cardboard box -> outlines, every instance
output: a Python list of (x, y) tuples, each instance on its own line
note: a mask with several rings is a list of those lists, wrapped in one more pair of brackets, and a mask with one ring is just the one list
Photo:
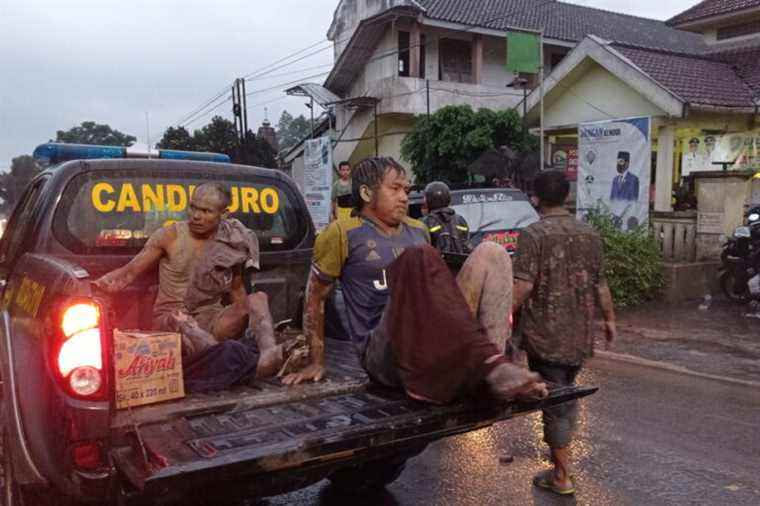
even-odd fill
[(181, 338), (180, 333), (135, 331), (124, 331), (116, 329), (114, 336), (116, 404), (117, 409), (139, 406), (184, 397), (184, 390), (181, 353)]

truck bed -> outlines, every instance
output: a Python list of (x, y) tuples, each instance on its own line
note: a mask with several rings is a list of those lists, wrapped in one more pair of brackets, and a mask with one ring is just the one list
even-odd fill
[(375, 458), (451, 435), (491, 425), (495, 422), (535, 411), (542, 407), (591, 394), (597, 389), (577, 387), (552, 390), (549, 398), (542, 401), (503, 404), (466, 402), (448, 406), (433, 406), (411, 400), (402, 393), (381, 389), (369, 384), (357, 361), (352, 345), (346, 342), (328, 341), (328, 373), (326, 382), (289, 387), (282, 387), (277, 379), (261, 382), (217, 395), (195, 395), (179, 401), (120, 412), (114, 420), (114, 428), (132, 436), (131, 444), (117, 447), (112, 454), (117, 467), (143, 495), (161, 496), (169, 490), (181, 490), (189, 486), (202, 487), (204, 482), (220, 483), (220, 476), (256, 478), (262, 484), (262, 476), (297, 470), (303, 472), (309, 469)]
[(257, 381), (225, 391), (211, 394), (190, 394), (181, 399), (124, 410), (117, 411), (112, 421), (112, 429), (117, 431), (130, 430), (136, 425), (142, 425), (202, 414), (257, 408), (333, 395), (357, 392), (363, 389), (369, 381), (360, 365), (351, 342), (327, 339), (325, 348), (327, 367), (326, 379), (318, 383), (311, 383), (290, 387), (283, 386), (278, 378)]

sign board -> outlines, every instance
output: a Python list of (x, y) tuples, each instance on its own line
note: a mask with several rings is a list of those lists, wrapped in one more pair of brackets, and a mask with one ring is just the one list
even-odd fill
[(749, 131), (720, 135), (707, 135), (684, 138), (681, 170), (682, 176), (687, 176), (694, 172), (722, 170), (721, 163), (728, 164), (729, 169), (734, 170), (755, 169), (760, 168), (760, 131)]
[(645, 117), (579, 124), (579, 163), (577, 197), (577, 216), (582, 219), (590, 210), (597, 210), (612, 214), (620, 229), (629, 230), (648, 222), (649, 208), (649, 191), (651, 167), (651, 149), (650, 118)]
[(181, 338), (180, 333), (132, 331), (123, 331), (114, 329), (114, 337), (116, 404), (117, 410), (184, 397), (184, 389), (181, 350)]
[(305, 200), (317, 232), (322, 230), (330, 223), (331, 207), (331, 191), (333, 175), (332, 150), (331, 139), (327, 136), (317, 139), (306, 141), (304, 154), (304, 178), (303, 191)]
[(704, 234), (723, 234), (723, 224), (724, 214), (720, 212), (698, 212), (697, 229), (697, 233)]
[(552, 167), (556, 170), (565, 171), (568, 181), (576, 181), (578, 172), (578, 150), (577, 146), (570, 144), (558, 144), (553, 146), (552, 153)]

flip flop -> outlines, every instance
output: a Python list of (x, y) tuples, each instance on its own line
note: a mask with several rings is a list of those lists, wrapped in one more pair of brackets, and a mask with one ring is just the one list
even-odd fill
[(281, 377), (287, 374), (298, 371), (307, 365), (309, 361), (309, 348), (305, 336), (301, 334), (295, 338), (287, 340), (282, 344), (283, 360), (283, 364), (280, 370), (277, 374), (277, 377)]
[(559, 495), (571, 495), (575, 494), (575, 487), (563, 488), (558, 487), (553, 481), (551, 476), (551, 472), (547, 471), (534, 477), (533, 481), (533, 485), (539, 488), (541, 488)]

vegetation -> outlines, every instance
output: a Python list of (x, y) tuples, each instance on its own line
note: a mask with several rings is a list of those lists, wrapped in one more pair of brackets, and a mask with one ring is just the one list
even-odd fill
[(279, 120), (276, 131), (281, 152), (285, 152), (295, 146), (304, 139), (308, 137), (311, 132), (311, 126), (310, 122), (304, 115), (300, 115), (294, 118), (289, 112), (283, 111)]
[(464, 182), (468, 179), (467, 167), (487, 150), (505, 146), (517, 152), (535, 150), (538, 142), (535, 137), (523, 133), (521, 121), (517, 113), (512, 110), (497, 111), (486, 109), (475, 111), (468, 105), (445, 107), (430, 115), (421, 115), (417, 117), (413, 130), (404, 139), (402, 145), (402, 157), (410, 162), (417, 181), (423, 184), (437, 178), (454, 183)]
[(81, 144), (119, 146), (131, 146), (136, 140), (135, 136), (129, 135), (113, 129), (109, 125), (103, 124), (98, 124), (93, 121), (85, 121), (79, 126), (74, 127), (66, 131), (61, 130), (57, 131), (55, 142)]
[(12, 164), (9, 171), (0, 173), (0, 198), (2, 201), (0, 204), (0, 215), (9, 216), (18, 200), (31, 180), (39, 173), (41, 169), (36, 163), (33, 157), (28, 155), (22, 155), (12, 159)]
[(272, 168), (277, 167), (276, 154), (268, 142), (255, 136), (252, 132), (248, 132), (246, 152), (241, 151), (235, 126), (233, 122), (220, 116), (215, 116), (208, 124), (190, 134), (184, 127), (170, 127), (165, 131), (161, 140), (155, 146), (160, 149), (171, 149), (223, 153), (229, 155), (233, 162)]
[(641, 226), (631, 231), (625, 232), (618, 228), (614, 216), (604, 211), (593, 211), (588, 214), (587, 218), (589, 222), (600, 234), (603, 240), (605, 260), (605, 273), (616, 307), (635, 306), (645, 301), (653, 299), (664, 285), (662, 257), (656, 240), (647, 226)]

